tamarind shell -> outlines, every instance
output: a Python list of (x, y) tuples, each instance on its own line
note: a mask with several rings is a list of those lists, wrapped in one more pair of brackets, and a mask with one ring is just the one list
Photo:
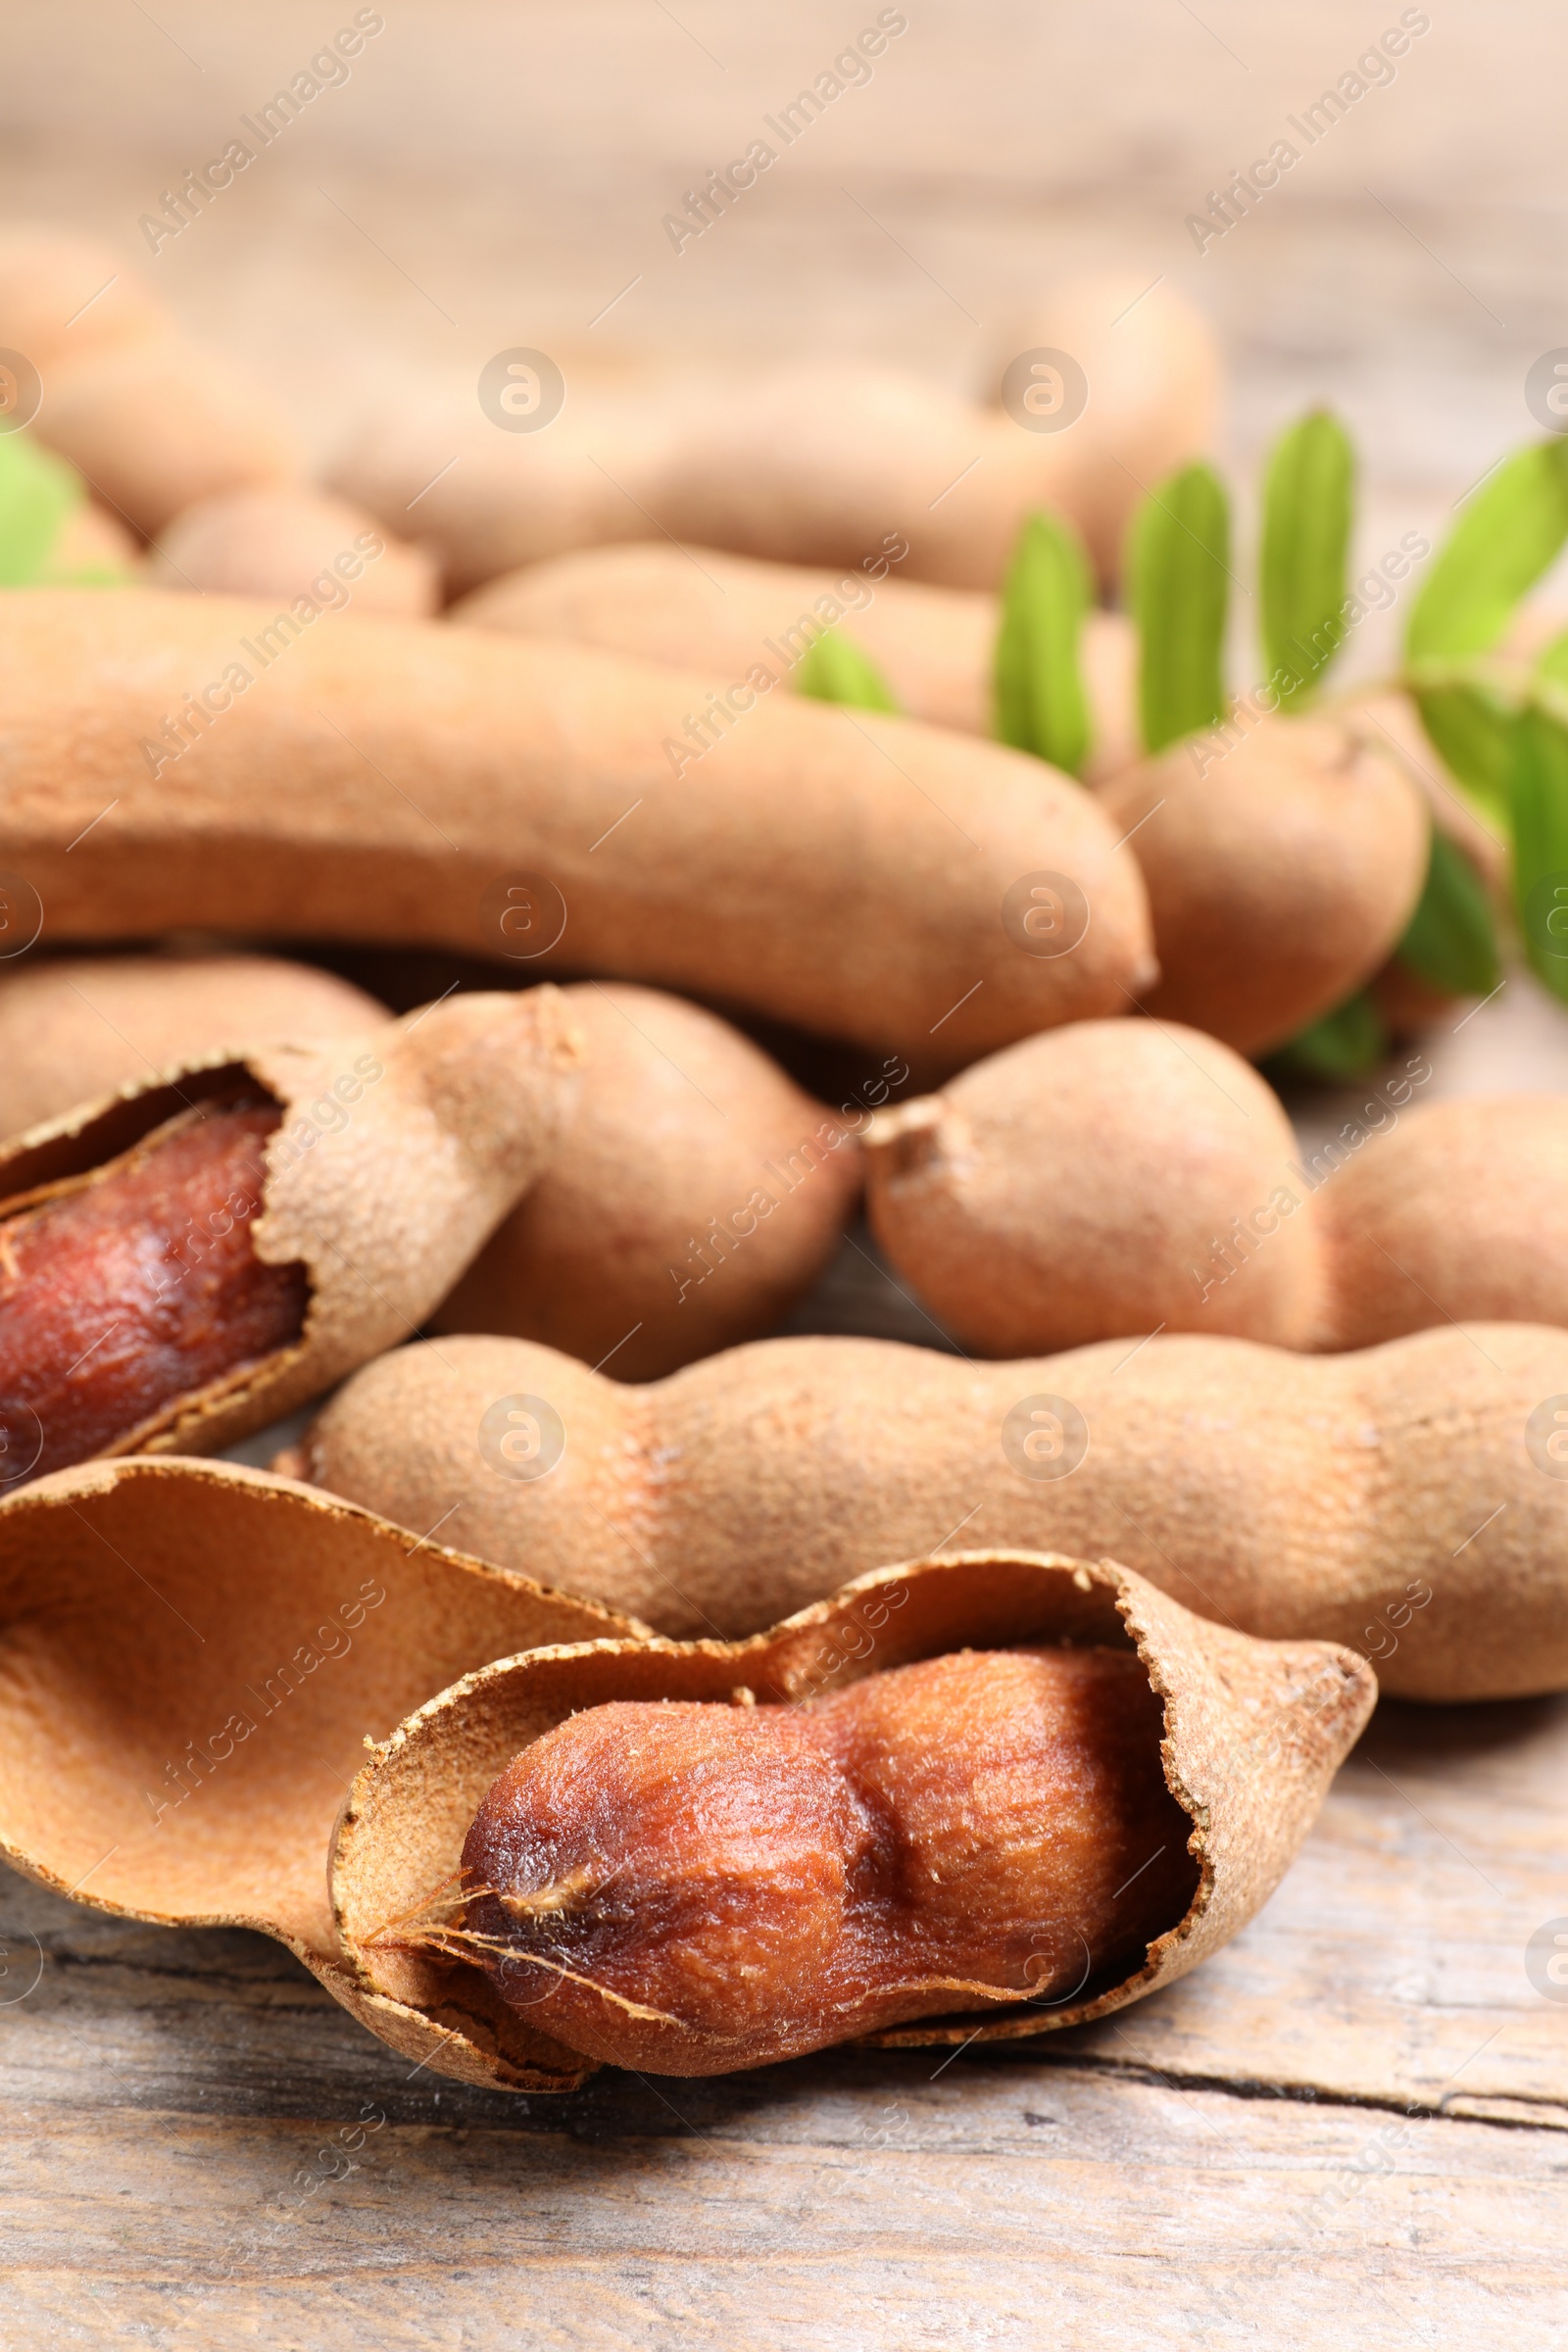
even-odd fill
[[(181, 1398), (125, 1442), (123, 1451), (217, 1451), (319, 1394), (347, 1371), (413, 1333), (553, 1154), (569, 1119), (582, 1049), (556, 989), (548, 986), (520, 995), (459, 996), (358, 1040), (264, 1046), (199, 1057), (45, 1122), (0, 1148), (0, 1206), (96, 1167), (136, 1142), (190, 1102), (219, 1098), (251, 1081), (281, 1105), (284, 1119), (267, 1144), (263, 1211), (250, 1228), (253, 1250), (264, 1264), (304, 1263), (312, 1293), (301, 1340), (247, 1371)], [(364, 1056), (383, 1074), (371, 1079), (354, 1067)]]
[[(1115, 1556), (1200, 1612), (1265, 1638), (1321, 1638), (1369, 1650), (1391, 1694), (1434, 1701), (1518, 1696), (1568, 1688), (1568, 1331), (1511, 1322), (1438, 1327), (1353, 1354), (1308, 1356), (1240, 1339), (1168, 1334), (1005, 1364), (961, 1361), (924, 1348), (860, 1338), (767, 1339), (706, 1360), (654, 1385), (627, 1390), (544, 1348), (474, 1337), (402, 1348), (362, 1369), (319, 1413), (289, 1467), (417, 1530), (461, 1502), (463, 1539), (476, 1553), (644, 1618), (662, 1634), (737, 1637), (778, 1620), (879, 1564), (954, 1541)], [(517, 1477), (481, 1447), (485, 1413), (517, 1396), (547, 1401), (561, 1426), (545, 1474)]]
[(580, 1709), (613, 1699), (730, 1701), (745, 1690), (760, 1704), (787, 1704), (843, 1688), (868, 1674), (959, 1648), (1064, 1642), (1134, 1646), (1165, 1707), (1161, 1754), (1167, 1786), (1191, 1819), (1200, 1880), (1189, 1909), (1122, 1981), (1056, 2007), (996, 2008), (886, 2030), (863, 2038), (878, 2047), (1014, 2038), (1087, 2022), (1173, 1982), (1233, 1936), (1272, 1891), (1309, 1828), (1329, 1784), (1371, 1712), (1377, 1686), (1366, 1662), (1329, 1642), (1267, 1643), (1200, 1619), (1114, 1561), (981, 1550), (876, 1570), (750, 1642), (638, 1642), (609, 1638), (504, 1659), (469, 1673), (412, 1713), (360, 1770), (334, 1837), (330, 1869), (333, 1912), (344, 1962), (364, 1999), (382, 2006), (362, 2016), (384, 2037), (394, 2017), (451, 2036), (430, 2059), (435, 2070), (518, 2089), (559, 2088), (560, 2048), (522, 2013), (508, 2006), (478, 1966), (377, 1943), (380, 1930), (411, 1915), (458, 1870), (465, 1835), (489, 1786), (524, 1745)]
[[(1095, 798), (1042, 762), (999, 745), (769, 692), (699, 756), (680, 739), (710, 691), (702, 678), (579, 648), (315, 610), (265, 662), (255, 648), (278, 618), (271, 605), (142, 590), (17, 592), (8, 603), (0, 669), (7, 723), (0, 755), (0, 864), (36, 896), (50, 941), (149, 938), (191, 924), (252, 936), (358, 939), (508, 957), (507, 896), (521, 876), (562, 919), (528, 961), (529, 975), (585, 969), (724, 1000), (825, 1034), (956, 1065), (1056, 1021), (1125, 1010), (1154, 977), (1141, 869)], [(1044, 875), (1066, 880), (1072, 934), (1039, 943), (1008, 910)], [(250, 679), (175, 756), (164, 731), (189, 696), (229, 671)]]
[(173, 516), (148, 554), (141, 575), (146, 585), (172, 590), (272, 598), (285, 607), (309, 593), (341, 556), (354, 556), (356, 538), (368, 534), (381, 548), (380, 554), (365, 562), (357, 578), (339, 582), (340, 590), (358, 611), (414, 618), (428, 616), (435, 610), (438, 586), (435, 560), (426, 548), (376, 530), (365, 510), (291, 482), (270, 483), (221, 491), (181, 510)]
[[(346, 2007), (416, 2060), (439, 2046), (440, 2034), (381, 2003), (344, 1965), (331, 1920), (323, 1866), (336, 1815), (369, 1737), (383, 1738), (435, 1688), (498, 1656), (531, 1644), (636, 1636), (636, 1624), (477, 1561), (312, 1491), (238, 1465), (159, 1456), (126, 1458), (60, 1471), (0, 1500), (0, 1851), (12, 1866), (55, 1891), (104, 1911), (165, 1925), (249, 1927), (282, 1941)], [(564, 2052), (561, 2077), (573, 2080), (580, 2062)]]

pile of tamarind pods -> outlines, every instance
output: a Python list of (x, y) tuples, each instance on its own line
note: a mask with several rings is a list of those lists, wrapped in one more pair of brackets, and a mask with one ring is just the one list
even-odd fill
[[(1108, 580), (1139, 487), (1205, 446), (1218, 383), (1211, 342), (1175, 296), (1082, 280), (1019, 324), (1006, 353), (1076, 353), (1090, 395), (1071, 430), (1032, 431), (1007, 385), (979, 402), (847, 362), (649, 404), (583, 398), (538, 435), (470, 417), (438, 483), (453, 418), (367, 427), (322, 490), (284, 426), (89, 247), (19, 230), (0, 240), (0, 345), (36, 378), (36, 433), (83, 478), (70, 545), (122, 565), (125, 585), (11, 587), (0, 661), (0, 1852), (55, 1887), (136, 1917), (262, 1928), (396, 2050), (468, 2082), (566, 2090), (603, 2063), (686, 2075), (775, 2062), (830, 2045), (1030, 2034), (1096, 2016), (1170, 1983), (1242, 1928), (1279, 1880), (1383, 1686), (1433, 1702), (1568, 1688), (1568, 1246), (1557, 1237), (1568, 1114), (1551, 1097), (1432, 1103), (1418, 1048), (1310, 1154), (1251, 1062), (1383, 974), (1424, 882), (1433, 813), (1389, 707), (1256, 724), (1217, 758), (1140, 751), (1127, 624), (1106, 611), (1084, 633), (1096, 746), (1084, 784), (988, 738), (997, 585), (1021, 519), (1043, 504), (1070, 516)], [(874, 1245), (956, 1354), (871, 1339), (774, 1336), (834, 1260), (862, 1202)], [(899, 710), (835, 709), (795, 690), (801, 645), (850, 617)], [(259, 1441), (272, 1466), (196, 1458)]]

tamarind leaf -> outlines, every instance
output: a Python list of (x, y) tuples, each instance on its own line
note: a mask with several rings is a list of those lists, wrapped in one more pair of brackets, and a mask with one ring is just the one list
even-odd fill
[(1389, 1034), (1371, 991), (1363, 989), (1302, 1031), (1269, 1057), (1266, 1067), (1284, 1077), (1308, 1077), (1320, 1080), (1343, 1081), (1358, 1077), (1378, 1063), (1389, 1051)]
[(1568, 631), (1549, 642), (1537, 658), (1534, 675), (1550, 685), (1568, 686)]
[(1152, 755), (1184, 735), (1217, 724), (1226, 709), (1223, 663), (1230, 571), (1230, 503), (1213, 468), (1197, 463), (1177, 472), (1142, 503), (1133, 519), (1129, 551), (1130, 597), (1140, 638), (1140, 718), (1145, 747)]
[(1469, 858), (1435, 825), (1431, 833), (1429, 863), (1421, 897), (1395, 953), (1404, 964), (1435, 987), (1451, 996), (1488, 996), (1498, 986), (1500, 972), (1494, 923), (1485, 885)]
[(1411, 611), (1404, 647), (1409, 662), (1459, 658), (1489, 651), (1501, 639), (1521, 596), (1545, 572), (1568, 539), (1568, 443), (1556, 438), (1519, 450), (1475, 493), (1442, 550)]
[(1558, 998), (1568, 1003), (1568, 728), (1552, 714), (1534, 707), (1525, 709), (1516, 722), (1511, 786), (1514, 844), (1514, 888), (1520, 927), (1531, 967)]
[(1429, 740), (1445, 764), (1494, 818), (1507, 822), (1516, 714), (1491, 686), (1477, 683), (1411, 688), (1413, 699)]
[(994, 661), (994, 733), (999, 740), (1035, 756), (1073, 775), (1081, 775), (1092, 738), (1091, 711), (1080, 660), (1081, 631), (1093, 598), (1092, 574), (1081, 539), (1069, 522), (1042, 512), (1029, 514), (1019, 535), (1004, 587)]
[(794, 684), (796, 692), (810, 699), (854, 708), (897, 713), (901, 708), (877, 666), (853, 640), (836, 628), (826, 631), (812, 642), (795, 669)]
[(0, 585), (15, 586), (34, 582), (43, 572), (64, 522), (84, 498), (83, 485), (74, 469), (20, 432), (0, 435)]
[(1347, 431), (1332, 414), (1322, 409), (1309, 413), (1276, 441), (1265, 473), (1260, 559), (1261, 638), (1266, 667), (1284, 702), (1299, 709), (1312, 695), (1347, 635), (1348, 561), (1353, 511), (1355, 459)]

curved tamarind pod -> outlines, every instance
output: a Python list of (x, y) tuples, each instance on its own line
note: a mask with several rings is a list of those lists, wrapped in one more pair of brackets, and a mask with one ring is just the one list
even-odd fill
[[(562, 2040), (580, 2049), (584, 2074), (602, 2059), (627, 2060), (646, 2024), (626, 2002), (607, 2033), (608, 2011), (552, 1996), (537, 1971), (516, 1970), (510, 2002), (451, 1927), (461, 1920), (464, 1840), (495, 1781), (574, 1717), (589, 1732), (601, 1707), (628, 1721), (672, 1713), (747, 1723), (779, 1708), (785, 1740), (814, 1713), (874, 1713), (889, 1818), (912, 1805), (946, 1849), (944, 1874), (960, 1908), (966, 1869), (985, 1881), (999, 1940), (1020, 1961), (1010, 1984), (955, 1984), (941, 2015), (875, 2027), (868, 2003), (805, 2037), (908, 2044), (1031, 2036), (1115, 2009), (1184, 1973), (1233, 1936), (1278, 1884), (1373, 1703), (1374, 1681), (1363, 1661), (1330, 1644), (1268, 1644), (1200, 1620), (1117, 1564), (1001, 1550), (920, 1560), (871, 1574), (749, 1642), (635, 1643), (607, 1639), (500, 1662), (468, 1676), (411, 1715), (361, 1770), (334, 1841), (330, 1883), (344, 1956), (387, 2038), (397, 2018), (412, 2055), (443, 2029), (453, 2036), (436, 2068), (519, 2088), (559, 2086)], [(972, 1810), (956, 1839), (942, 1837), (944, 1751), (986, 1729), (950, 1714), (967, 1675), (955, 1651), (1024, 1648), (1055, 1661), (1136, 1659), (1163, 1714), (1162, 1765), (1177, 1843), (1185, 1818), (1199, 1882), (1173, 1871), (1162, 1917), (1139, 1922), (1120, 1960), (1059, 1967), (1082, 1939), (1067, 1916), (1041, 1916), (1041, 1883), (1061, 1819), (1040, 1761), (1020, 1757), (971, 1781)], [(825, 1874), (808, 1830), (793, 1841), (791, 1874), (765, 1872), (760, 1885), (715, 1886), (732, 1930), (707, 1997), (761, 2009), (751, 2034), (649, 2033), (638, 2065), (699, 2074), (777, 2053), (779, 2012), (808, 2010), (824, 1986), (781, 1927), (773, 1948), (756, 1949), (756, 1916)], [(669, 1820), (670, 1893), (746, 1857), (716, 1786), (704, 1832), (682, 1843), (680, 1817)], [(918, 1684), (918, 1722), (899, 1724), (905, 1694)], [(777, 1815), (760, 1836), (782, 1842)]]
[(275, 599), (285, 607), (302, 595), (334, 611), (352, 603), (357, 611), (416, 619), (432, 614), (437, 603), (436, 565), (428, 550), (381, 531), (364, 510), (300, 485), (281, 482), (220, 492), (177, 513), (160, 534), (142, 568), (145, 584), (160, 588)]
[(1366, 1347), (1444, 1322), (1528, 1320), (1568, 1326), (1568, 1244), (1559, 1210), (1568, 1183), (1568, 1102), (1557, 1097), (1477, 1098), (1405, 1106), (1431, 1069), (1417, 1056), (1315, 1152), (1299, 1152), (1282, 1106), (1255, 1071), (1216, 1042), (1172, 1024), (1084, 1024), (1019, 1045), (962, 1073), (940, 1094), (879, 1112), (865, 1135), (869, 1224), (896, 1272), (967, 1349), (1015, 1357), (1151, 1330), (1226, 1334), (1319, 1351)]
[(1162, 980), (1143, 1001), (1149, 1012), (1202, 1029), (1250, 1056), (1279, 1046), (1349, 996), (1381, 966), (1402, 933), (1421, 892), (1428, 859), (1428, 818), (1420, 795), (1398, 763), (1368, 748), (1353, 727), (1329, 720), (1276, 716), (1228, 743), (1197, 737), (1108, 780), (1099, 798), (1135, 846), (1148, 884)]
[[(301, 1046), (262, 1046), (186, 1064), (32, 1129), (0, 1150), (0, 1433), (7, 1483), (94, 1452), (215, 1450), (278, 1417), (416, 1329), (513, 1202), (549, 1161), (568, 1118), (580, 1049), (554, 989), (449, 1001), (368, 1038)], [(266, 1146), (242, 1177), (234, 1160), (190, 1168), (203, 1121), (221, 1140), (221, 1119), (260, 1102)], [(294, 1314), (267, 1318), (265, 1346), (255, 1346), (257, 1270), (292, 1270)], [(175, 1182), (158, 1178), (176, 1151)]]
[[(383, 1738), (441, 1684), (532, 1645), (637, 1634), (636, 1625), (392, 1528), (369, 1514), (249, 1468), (163, 1456), (97, 1463), (60, 1472), (0, 1500), (0, 1640), (8, 1664), (0, 1690), (0, 1854), (42, 1886), (105, 1912), (165, 1925), (249, 1927), (282, 1941), (359, 2021), (406, 2047), (408, 2020), (360, 1986), (337, 1945), (323, 1870), (335, 1820), (369, 1735)], [(581, 2074), (580, 2061), (563, 2051), (554, 2072), (563, 2087)], [(425, 2027), (421, 2057), (443, 2037)]]
[(583, 1075), (571, 1127), (550, 1164), (505, 1220), (429, 1322), (437, 1331), (502, 1334), (538, 1341), (611, 1369), (617, 1380), (645, 1380), (774, 1327), (825, 1269), (858, 1198), (861, 1167), (853, 1126), (802, 1092), (764, 1054), (710, 1012), (631, 985), (590, 983), (562, 992), (584, 1048)]
[(42, 387), (35, 427), (39, 438), (76, 466), (96, 494), (145, 537), (152, 537), (176, 512), (220, 491), (298, 473), (298, 454), (272, 408), (230, 367), (186, 338), (134, 273), (123, 269), (113, 254), (49, 229), (18, 229), (0, 241), (0, 344), (20, 352), (37, 372)]
[[(925, 722), (984, 736), (992, 733), (997, 599), (986, 592), (936, 587), (893, 576), (869, 578), (864, 568), (813, 570), (724, 554), (636, 542), (580, 551), (499, 577), (448, 609), (450, 621), (503, 633), (560, 638), (701, 672), (722, 691), (759, 662), (791, 667), (824, 629), (836, 626), (872, 659), (904, 713)], [(1087, 616), (1081, 651), (1094, 720), (1090, 779), (1118, 769), (1136, 757), (1132, 631), (1123, 615), (1098, 610)]]
[[(1514, 1695), (1568, 1687), (1568, 1333), (1525, 1324), (1432, 1330), (1355, 1354), (1311, 1358), (1240, 1340), (1169, 1335), (1003, 1365), (960, 1362), (921, 1348), (859, 1339), (766, 1339), (628, 1391), (545, 1348), (474, 1337), (398, 1350), (362, 1370), (323, 1409), (286, 1467), (416, 1529), (441, 1517), (478, 1554), (640, 1615), (663, 1633), (733, 1635), (763, 1624), (866, 1570), (880, 1548), (910, 1551), (949, 1536), (1098, 1556), (1114, 1544), (1137, 1570), (1195, 1608), (1266, 1638), (1319, 1637), (1369, 1649), (1392, 1693), (1433, 1700)], [(511, 1415), (524, 1416), (539, 1442), (509, 1459), (495, 1440)]]
[(264, 1039), (308, 1043), (364, 1034), (392, 1017), (375, 1000), (330, 972), (270, 956), (245, 955), (180, 956), (146, 955), (58, 957), (0, 965), (0, 1138), (8, 1137), (176, 1063), (203, 1058)]
[[(1159, 1329), (1236, 1335), (1295, 1348), (1310, 1345), (1321, 1314), (1322, 1238), (1290, 1123), (1273, 1090), (1246, 1061), (1212, 1037), (1166, 1022), (1084, 1023), (1005, 1050), (952, 1079), (943, 1092), (877, 1112), (866, 1134), (867, 1210), (873, 1235), (898, 1275), (962, 1346), (992, 1356), (1027, 1356)], [(1288, 1189), (1296, 1209), (1281, 1210), (1277, 1197)]]
[[(728, 999), (808, 1028), (957, 1063), (1038, 1026), (1123, 1008), (1152, 973), (1141, 872), (1091, 796), (1026, 756), (892, 719), (769, 694), (702, 756), (686, 745), (679, 778), (666, 746), (707, 693), (701, 680), (585, 651), (345, 614), (318, 615), (265, 662), (256, 642), (277, 628), (269, 606), (134, 591), (113, 596), (18, 592), (0, 650), (7, 727), (0, 758), (0, 862), (42, 902), (51, 939), (150, 937), (194, 921), (240, 932), (436, 945), (507, 956), (538, 917), (533, 970), (582, 967)], [(227, 678), (209, 718), (176, 753), (182, 698)]]
[(907, 540), (910, 577), (960, 587), (995, 587), (1025, 514), (1047, 504), (1077, 520), (1104, 571), (1113, 572), (1139, 488), (1200, 452), (1213, 431), (1219, 367), (1207, 328), (1176, 296), (1157, 291), (1132, 310), (1142, 289), (1117, 274), (1066, 285), (1016, 331), (1068, 354), (1087, 385), (1087, 405), (1060, 429), (1035, 429), (1037, 416), (1016, 399), (992, 409), (919, 377), (856, 360), (813, 360), (765, 373), (615, 398), (587, 391), (544, 430), (510, 433), (480, 416), (385, 416), (363, 425), (335, 469), (334, 485), (397, 529), (417, 498), (421, 529), (441, 551), (454, 595), (523, 564), (612, 540), (662, 537), (793, 564), (858, 564), (883, 547), (890, 529)]

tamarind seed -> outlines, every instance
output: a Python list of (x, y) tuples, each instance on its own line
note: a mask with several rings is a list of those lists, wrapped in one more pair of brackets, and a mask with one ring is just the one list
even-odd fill
[[(64, 1466), (121, 1444), (182, 1398), (270, 1356), (301, 1336), (309, 1298), (304, 1265), (265, 1265), (253, 1252), (250, 1224), (262, 1207), (265, 1141), (282, 1116), (276, 1104), (252, 1099), (183, 1110), (115, 1160), (0, 1218), (0, 1427), (6, 1434), (0, 1484)], [(27, 1439), (35, 1422), (42, 1439), (34, 1459)]]
[(1065, 2003), (1124, 1977), (1186, 1912), (1199, 1875), (1186, 1845), (1192, 1825), (1167, 1788), (1160, 1766), (1161, 1704), (1130, 1651), (1023, 1649), (957, 1653), (873, 1675), (841, 1693), (798, 1706), (612, 1702), (571, 1716), (523, 1749), (486, 1793), (463, 1849), (464, 1925), (446, 1946), (481, 1961), (505, 1998), (569, 2046), (607, 2062), (693, 2076), (786, 2058), (892, 2024), (1001, 2000)]

